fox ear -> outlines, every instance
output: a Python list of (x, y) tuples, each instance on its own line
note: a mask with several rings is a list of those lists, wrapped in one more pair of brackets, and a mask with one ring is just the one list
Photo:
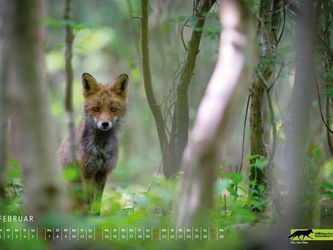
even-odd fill
[(128, 77), (128, 75), (124, 74), (123, 74), (121, 74), (121, 75), (117, 77), (111, 85), (111, 89), (117, 94), (126, 98), (127, 96)]
[(82, 84), (84, 97), (86, 97), (95, 93), (96, 93), (99, 87), (98, 88), (98, 83), (96, 79), (91, 75), (87, 73), (83, 73), (82, 76)]

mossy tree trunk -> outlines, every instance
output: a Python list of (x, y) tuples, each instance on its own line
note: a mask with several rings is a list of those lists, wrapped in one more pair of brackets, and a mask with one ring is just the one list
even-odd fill
[[(331, 44), (331, 29), (330, 25), (332, 21), (333, 17), (331, 15), (332, 9), (328, 0), (322, 2), (322, 6), (324, 10), (325, 10), (323, 14), (324, 20), (324, 28), (322, 36), (323, 51), (324, 63), (324, 78), (327, 91), (328, 94), (331, 88), (332, 90), (332, 80), (333, 68)], [(331, 116), (330, 111), (332, 108), (333, 103), (332, 102), (332, 96), (327, 94), (325, 101), (326, 102), (325, 113), (326, 122), (328, 127), (331, 128)], [(332, 156), (333, 154), (333, 149), (332, 134), (330, 130), (326, 127), (326, 132), (328, 147)]]
[(257, 160), (262, 160), (267, 157), (267, 154), (265, 136), (266, 112), (267, 106), (266, 93), (271, 90), (269, 88), (270, 81), (274, 71), (274, 65), (277, 42), (277, 29), (279, 22), (281, 10), (281, 0), (262, 0), (260, 3), (260, 9), (257, 35), (258, 33), (259, 51), (259, 61), (256, 69), (256, 73), (250, 90), (251, 101), (250, 112), (250, 152), (253, 157), (250, 162), (251, 167), (250, 168), (249, 180), (250, 186), (250, 194), (260, 202), (265, 198), (267, 186), (267, 169), (256, 167)]
[(8, 115), (9, 105), (7, 95), (8, 88), (9, 66), (9, 61), (10, 57), (9, 50), (10, 47), (9, 34), (11, 27), (12, 3), (8, 0), (2, 2), (2, 7), (0, 11), (0, 17), (2, 18), (3, 22), (1, 33), (2, 34), (1, 41), (1, 45), (0, 52), (1, 50), (0, 73), (0, 136), (0, 199), (5, 199), (6, 197), (5, 187), (6, 185), (7, 155), (7, 149), (8, 145), (7, 143), (8, 119)]
[(171, 130), (172, 132), (168, 149), (172, 160), (169, 169), (165, 169), (168, 176), (172, 176), (178, 173), (180, 169), (182, 155), (188, 141), (189, 129), (189, 109), (188, 90), (195, 67), (196, 59), (199, 52), (199, 47), (207, 14), (215, 3), (215, 0), (202, 0), (204, 1), (199, 1), (195, 7), (194, 17), (197, 22), (193, 28), (190, 40), (187, 47), (186, 56), (183, 68), (182, 67), (180, 78), (176, 88), (176, 104), (172, 119), (173, 121)]

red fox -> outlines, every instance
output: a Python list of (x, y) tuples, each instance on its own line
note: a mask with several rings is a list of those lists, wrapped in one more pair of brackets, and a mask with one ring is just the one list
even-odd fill
[[(108, 174), (115, 168), (118, 156), (118, 142), (116, 133), (126, 112), (127, 106), (127, 96), (128, 76), (125, 74), (120, 75), (110, 84), (99, 84), (94, 77), (87, 73), (82, 74), (83, 99), (83, 118), (79, 124), (75, 132), (76, 156), (83, 175), (84, 180), (93, 187), (93, 198), (100, 201)], [(70, 163), (70, 151), (68, 139), (62, 141), (57, 152), (58, 159), (64, 168)]]

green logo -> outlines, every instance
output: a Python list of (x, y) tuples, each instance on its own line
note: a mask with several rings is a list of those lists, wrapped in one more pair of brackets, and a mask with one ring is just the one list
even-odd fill
[(288, 238), (293, 241), (329, 241), (333, 240), (333, 229), (291, 229)]

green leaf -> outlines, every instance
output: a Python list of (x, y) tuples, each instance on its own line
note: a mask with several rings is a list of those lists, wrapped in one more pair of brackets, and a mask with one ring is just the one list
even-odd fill
[(21, 173), (18, 169), (10, 168), (8, 170), (8, 175), (9, 179), (14, 179), (18, 178), (17, 179), (21, 177)]
[(324, 89), (324, 95), (328, 97), (333, 97), (333, 88), (327, 87), (328, 88)]
[(256, 185), (257, 181), (255, 180), (251, 180), (253, 181), (249, 181), (249, 185), (250, 187), (254, 187)]
[(220, 35), (221, 30), (221, 26), (220, 25), (218, 26), (210, 26), (206, 28), (205, 29), (204, 35), (207, 36), (209, 36), (212, 40), (216, 38)]
[(234, 185), (231, 184), (227, 189), (229, 191), (230, 195), (231, 195), (236, 198), (240, 197), (239, 196), (235, 189)]
[(258, 186), (259, 193), (263, 193), (265, 189), (264, 185), (260, 184)]
[(250, 162), (250, 166), (253, 167), (257, 168), (261, 170), (263, 170), (266, 166), (268, 162), (268, 160), (262, 156), (258, 155), (252, 155), (248, 157), (247, 160), (248, 161)]
[(15, 159), (11, 159), (10, 161), (9, 159), (9, 164), (14, 167), (20, 167), (20, 163), (16, 160)]
[(20, 184), (11, 183), (12, 184), (8, 185), (14, 188), (21, 189), (24, 187)]
[(80, 175), (79, 168), (76, 166), (69, 166), (64, 169), (63, 174), (64, 179), (70, 182), (79, 180), (80, 179)]
[(312, 150), (312, 154), (314, 158), (314, 159), (318, 161), (320, 159), (321, 155), (321, 150), (318, 146), (316, 147)]
[(182, 22), (186, 20), (188, 18), (185, 16), (179, 16), (177, 19), (177, 21)]
[(55, 50), (60, 50), (64, 48), (65, 46), (65, 44), (63, 43), (61, 43), (55, 46)]
[(196, 27), (195, 26), (194, 31), (198, 32), (202, 32), (203, 28), (201, 27)]
[(81, 23), (77, 23), (73, 20), (64, 19), (60, 19), (48, 17), (49, 18), (44, 18), (42, 21), (43, 25), (51, 27), (60, 27), (69, 26), (76, 30), (88, 29), (95, 28), (95, 27), (93, 24), (85, 22)]
[(230, 177), (231, 179), (236, 185), (242, 182), (243, 178), (243, 175), (240, 173), (232, 173)]
[(333, 192), (324, 192), (319, 196), (326, 198), (328, 198), (333, 199)]
[(325, 181), (324, 182), (323, 180), (322, 185), (324, 188), (333, 190), (333, 184), (329, 182)]
[(254, 165), (253, 163), (251, 166), (254, 167), (259, 168), (257, 169), (263, 170), (266, 166), (268, 162), (268, 160), (264, 159), (266, 160), (257, 160)]
[(74, 25), (73, 24), (73, 29), (76, 30), (88, 29), (92, 29), (96, 27), (92, 24), (90, 23), (79, 23)]
[(170, 25), (168, 23), (164, 23), (163, 28), (162, 29), (164, 33), (167, 33), (170, 29)]
[(246, 161), (250, 162), (255, 160), (260, 157), (257, 153), (256, 155), (251, 155), (248, 157), (247, 157)]
[(62, 26), (67, 26), (74, 27), (75, 25), (75, 21), (71, 20), (60, 20), (61, 27)]
[(248, 191), (247, 187), (245, 187), (241, 185), (240, 185), (237, 187), (245, 193), (249, 192)]

